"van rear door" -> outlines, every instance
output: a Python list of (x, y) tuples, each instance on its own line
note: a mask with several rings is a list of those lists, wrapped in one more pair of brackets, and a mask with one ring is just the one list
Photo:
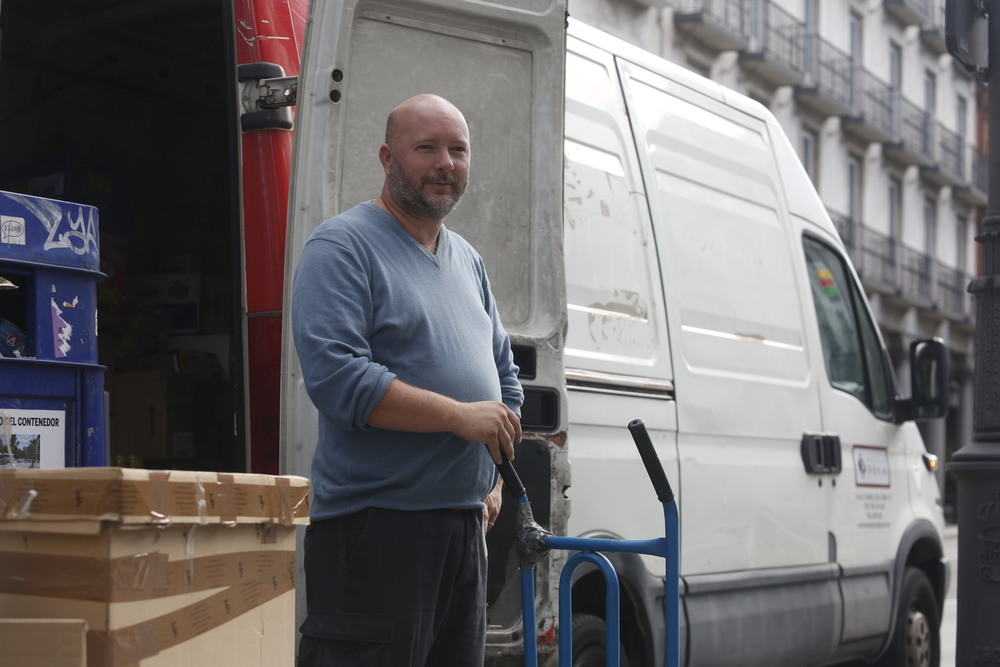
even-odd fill
[[(519, 471), (537, 464), (537, 475), (525, 469), (522, 478), (538, 480), (538, 489), (528, 488), (535, 510), (556, 533), (565, 530), (564, 510), (558, 477), (565, 468), (565, 398), (562, 362), (564, 303), (561, 237), (562, 209), (563, 68), (565, 43), (565, 0), (428, 0), (418, 3), (396, 0), (373, 3), (360, 0), (312, 0), (299, 79), (287, 241), (285, 295), (305, 239), (325, 219), (379, 194), (384, 176), (377, 156), (389, 111), (411, 95), (428, 92), (446, 97), (463, 111), (470, 127), (473, 154), (470, 183), (462, 203), (445, 223), (461, 234), (483, 255), (504, 324), (512, 336), (526, 391), (523, 425), (529, 433), (521, 447), (532, 455), (518, 456)], [(293, 344), (283, 345), (282, 467), (285, 472), (308, 475), (316, 438), (316, 414), (301, 385)], [(491, 601), (497, 600), (496, 582), (504, 580), (502, 567), (513, 541), (491, 548)], [(491, 603), (491, 624), (517, 629), (520, 606), (509, 606), (510, 613), (498, 620), (505, 605)], [(283, 340), (291, 342), (286, 305)]]

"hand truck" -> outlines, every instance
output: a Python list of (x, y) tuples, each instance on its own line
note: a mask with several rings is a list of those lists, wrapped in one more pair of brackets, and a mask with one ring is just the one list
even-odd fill
[(606, 611), (606, 663), (608, 667), (620, 667), (620, 606), (618, 578), (613, 566), (604, 553), (616, 552), (653, 555), (665, 558), (665, 667), (679, 667), (679, 524), (675, 498), (643, 422), (637, 419), (629, 423), (628, 427), (664, 512), (665, 537), (643, 540), (629, 540), (561, 537), (550, 534), (534, 521), (526, 491), (511, 463), (505, 459), (499, 467), (505, 485), (517, 502), (516, 549), (520, 578), (522, 601), (524, 655), (526, 667), (537, 667), (538, 659), (535, 643), (534, 565), (553, 548), (577, 552), (568, 559), (561, 574), (559, 588), (559, 667), (572, 667), (572, 576), (577, 567), (586, 562), (593, 564), (603, 573), (607, 588)]

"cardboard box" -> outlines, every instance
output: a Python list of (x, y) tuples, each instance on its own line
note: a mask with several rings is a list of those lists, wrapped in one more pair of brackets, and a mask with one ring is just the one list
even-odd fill
[(0, 619), (0, 667), (86, 667), (86, 643), (87, 623), (81, 619)]
[(295, 524), (308, 523), (309, 481), (299, 477), (107, 468), (0, 471), (0, 618), (80, 618), (87, 623), (87, 667), (199, 667), (291, 667), (294, 660), (295, 626)]

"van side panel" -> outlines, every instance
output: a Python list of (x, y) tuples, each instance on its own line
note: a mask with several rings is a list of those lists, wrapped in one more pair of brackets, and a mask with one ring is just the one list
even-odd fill
[[(764, 122), (623, 61), (598, 46), (570, 39), (567, 57), (565, 175), (565, 244), (568, 316), (566, 357), (573, 472), (569, 534), (639, 537), (661, 531), (662, 517), (653, 502), (631, 444), (617, 430), (632, 416), (643, 417), (679, 494), (682, 523), (686, 665), (812, 664), (832, 655), (843, 627), (837, 567), (830, 563), (824, 490), (806, 475), (799, 450), (802, 434), (821, 425), (817, 392), (805, 350), (799, 281), (789, 253), (789, 221)], [(658, 600), (662, 589), (662, 563), (648, 561), (642, 569), (620, 562), (629, 589)], [(672, 112), (676, 126), (643, 132), (648, 114)], [(574, 597), (574, 607), (591, 614), (592, 602)], [(655, 629), (663, 618), (648, 615)]]
[(621, 71), (628, 107), (652, 202), (654, 228), (660, 253), (674, 361), (679, 431), (678, 449), (684, 485), (684, 512), (682, 524), (682, 572), (688, 575), (822, 563), (829, 559), (824, 492), (805, 472), (801, 451), (802, 435), (822, 428), (815, 377), (805, 348), (803, 315), (797, 285), (801, 278), (791, 261), (787, 229), (789, 221), (764, 121), (735, 110), (670, 79), (621, 61)]
[(822, 418), (814, 370), (805, 339), (805, 317), (800, 291), (802, 277), (790, 248), (790, 218), (765, 119), (725, 105), (713, 95), (621, 59), (619, 69), (650, 201), (661, 267), (673, 361), (678, 430), (678, 456), (683, 485), (681, 567), (688, 587), (684, 602), (688, 625), (688, 665), (743, 665), (806, 664), (824, 660), (835, 649), (841, 629), (841, 601), (828, 535), (827, 490), (806, 472), (802, 454), (803, 436), (821, 430)]
[[(680, 490), (685, 665), (820, 665), (833, 659), (878, 655), (900, 612), (897, 581), (906, 563), (919, 563), (942, 590), (938, 523), (927, 473), (919, 464), (920, 442), (913, 423), (895, 424), (892, 369), (859, 284), (819, 198), (774, 117), (760, 105), (586, 26), (571, 23), (570, 55), (567, 60), (566, 249), (570, 323), (566, 352), (574, 469), (572, 532), (614, 534), (653, 529), (654, 519), (622, 520), (643, 502), (632, 488), (640, 484), (609, 424), (635, 408), (657, 415), (656, 439)], [(662, 623), (650, 602), (662, 594), (653, 569), (622, 562), (623, 589), (644, 598), (640, 614), (654, 631)], [(820, 266), (803, 245), (810, 236), (826, 245), (837, 259)], [(827, 342), (854, 318), (860, 350), (844, 350), (844, 336)], [(613, 511), (593, 499), (606, 486), (621, 496)], [(644, 276), (658, 270), (663, 293), (648, 287)], [(857, 384), (854, 358), (874, 372)], [(633, 132), (634, 147), (621, 146), (624, 124)], [(844, 298), (857, 305), (856, 317), (845, 318)], [(610, 72), (617, 66), (625, 113)], [(661, 410), (652, 397), (657, 388), (666, 391)], [(629, 400), (602, 397), (613, 387)], [(626, 644), (634, 662), (636, 642)]]

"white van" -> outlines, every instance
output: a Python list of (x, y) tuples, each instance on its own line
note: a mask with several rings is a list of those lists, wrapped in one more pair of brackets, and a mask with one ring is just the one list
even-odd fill
[[(806, 173), (776, 120), (762, 105), (582, 24), (570, 22), (566, 56), (564, 237), (568, 324), (564, 358), (568, 390), (568, 441), (572, 470), (568, 534), (585, 536), (652, 537), (662, 532), (662, 513), (623, 426), (634, 416), (644, 419), (678, 497), (681, 524), (682, 664), (719, 667), (810, 665), (882, 655), (884, 665), (939, 664), (938, 626), (949, 572), (943, 554), (943, 516), (933, 466), (912, 419), (945, 414), (945, 351), (936, 340), (917, 343), (911, 355), (915, 399), (899, 399), (885, 348), (845, 249)], [(623, 589), (622, 647), (632, 665), (663, 664), (662, 564), (627, 555), (614, 556)], [(574, 636), (574, 653), (600, 643), (604, 580), (597, 572), (579, 577), (574, 586), (575, 627), (591, 628)], [(907, 651), (922, 651), (930, 661), (906, 662)]]
[[(469, 190), (447, 221), (483, 254), (504, 322), (514, 340), (528, 400), (516, 463), (539, 523), (556, 534), (656, 537), (662, 529), (661, 512), (624, 426), (636, 417), (647, 424), (680, 502), (684, 665), (788, 667), (880, 654), (892, 643), (893, 665), (910, 630), (937, 655), (937, 624), (947, 582), (937, 488), (911, 417), (931, 417), (941, 408), (942, 348), (923, 342), (911, 374), (918, 383), (917, 400), (897, 400), (884, 349), (851, 266), (819, 199), (777, 124), (765, 108), (572, 20), (567, 39), (566, 0), (324, 0), (72, 1), (0, 0), (0, 80), (11, 93), (0, 97), (0, 189), (96, 204), (100, 208), (103, 269), (109, 274), (99, 313), (101, 349), (111, 395), (112, 453), (143, 455), (146, 466), (308, 474), (317, 420), (297, 374), (294, 351), (282, 331), (282, 286), (306, 237), (323, 219), (377, 194), (384, 176), (376, 155), (388, 110), (413, 93), (436, 92), (457, 103), (470, 123), (474, 150)], [(617, 555), (624, 592), (624, 649), (631, 665), (663, 664), (662, 565)], [(519, 597), (510, 508), (490, 534), (490, 664), (522, 664)], [(160, 393), (169, 381), (146, 382), (142, 398), (186, 416), (153, 438), (146, 417), (114, 408), (129, 372), (177, 377), (163, 367), (183, 359), (205, 375), (193, 391)], [(602, 653), (603, 583), (582, 569), (574, 587), (577, 664)], [(177, 311), (212, 315), (162, 332), (132, 293), (153, 275), (163, 284), (195, 279)], [(555, 553), (537, 566), (538, 647), (551, 661), (557, 641), (555, 594), (563, 555)], [(258, 77), (298, 75), (293, 167), (289, 176), (293, 115), (288, 109), (253, 109)], [(0, 317), (27, 316), (27, 303), (10, 290), (0, 304)], [(271, 98), (288, 100), (289, 81), (272, 82)]]
[[(886, 665), (904, 664), (908, 644), (925, 647), (930, 665), (937, 665), (939, 620), (948, 578), (938, 489), (913, 418), (938, 416), (944, 409), (945, 349), (936, 341), (923, 341), (913, 348), (914, 399), (899, 399), (887, 355), (854, 271), (821, 201), (777, 122), (763, 106), (596, 30), (565, 19), (555, 4), (527, 0), (499, 3), (394, 3), (390, 12), (360, 2), (348, 15), (334, 2), (313, 1), (312, 34), (322, 25), (323, 40), (306, 39), (299, 93), (288, 246), (291, 267), (304, 240), (321, 219), (375, 194), (383, 174), (373, 157), (388, 109), (408, 95), (429, 90), (453, 100), (469, 119), (474, 155), (469, 191), (446, 224), (466, 236), (483, 254), (526, 386), (525, 431), (516, 462), (540, 524), (557, 534), (643, 538), (662, 534), (662, 514), (625, 427), (634, 417), (645, 420), (680, 505), (683, 665), (789, 667), (884, 656)], [(555, 628), (555, 593), (563, 555), (555, 553), (538, 565), (538, 627), (531, 630), (544, 657), (553, 658), (558, 632), (574, 632), (574, 664), (603, 663), (604, 579), (581, 568), (573, 584), (574, 628)], [(663, 664), (663, 565), (638, 556), (613, 556), (624, 588), (622, 646), (629, 665)], [(488, 664), (519, 664), (523, 629), (513, 550), (513, 513), (508, 506), (490, 535)], [(285, 470), (308, 472), (314, 418), (296, 377), (293, 351), (285, 346)], [(403, 67), (402, 63), (447, 62), (447, 68)]]

